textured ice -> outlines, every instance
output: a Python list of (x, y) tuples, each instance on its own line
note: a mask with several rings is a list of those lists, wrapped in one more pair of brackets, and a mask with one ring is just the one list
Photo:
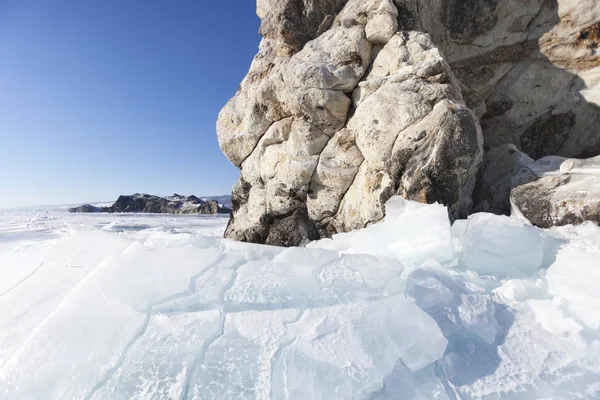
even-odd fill
[(430, 259), (436, 260), (442, 263), (450, 262), (454, 256), (454, 252), (450, 224), (445, 207), (437, 204), (429, 205), (406, 201), (399, 197), (393, 197), (386, 205), (387, 217), (380, 223), (371, 226), (367, 229), (334, 235), (333, 239), (325, 239), (311, 243), (306, 247), (313, 248), (323, 248), (337, 250), (346, 253), (362, 253), (392, 257), (407, 265), (418, 266)]
[(581, 242), (570, 243), (562, 248), (557, 255), (556, 261), (547, 274), (548, 288), (549, 294), (555, 297), (557, 304), (580, 323), (590, 329), (596, 330), (600, 329), (600, 297), (599, 293), (600, 287), (600, 240), (600, 236), (583, 238)]
[(542, 231), (510, 217), (481, 213), (471, 216), (467, 220), (462, 243), (462, 259), (466, 268), (483, 275), (492, 275), (500, 277), (523, 277), (533, 275), (542, 265), (546, 241), (545, 235)]
[(0, 213), (0, 399), (492, 399), (599, 399), (600, 391), (600, 228), (593, 224), (542, 231), (514, 219), (483, 214), (450, 225), (444, 206), (422, 205), (395, 198), (387, 204), (387, 219), (366, 229), (290, 249), (238, 243), (220, 239), (227, 220), (222, 218), (139, 216)]

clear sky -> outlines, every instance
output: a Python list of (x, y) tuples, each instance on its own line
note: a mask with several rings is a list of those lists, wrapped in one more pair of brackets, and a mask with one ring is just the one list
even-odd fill
[(118, 195), (140, 192), (162, 195), (174, 193), (204, 195), (228, 194), (239, 173), (221, 153), (216, 138), (215, 125), (218, 112), (236, 90), (247, 71), (259, 43), (259, 21), (255, 14), (255, 1), (158, 0), (0, 0), (0, 207), (115, 200)]

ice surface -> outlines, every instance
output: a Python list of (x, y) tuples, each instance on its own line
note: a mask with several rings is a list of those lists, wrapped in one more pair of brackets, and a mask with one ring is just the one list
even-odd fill
[(600, 297), (599, 293), (600, 287), (600, 243), (585, 238), (583, 242), (577, 242), (568, 244), (559, 251), (554, 264), (548, 271), (547, 276), (549, 294), (555, 297), (559, 306), (572, 316), (580, 323), (590, 329), (596, 330), (600, 329)]
[(483, 275), (491, 275), (503, 278), (508, 277), (523, 277), (530, 276), (537, 272), (543, 263), (546, 240), (545, 234), (539, 229), (526, 225), (521, 221), (504, 216), (499, 216), (490, 214), (481, 213), (469, 216), (462, 240), (462, 260), (466, 268)]
[(191, 216), (167, 216), (4, 213), (0, 215), (0, 399), (492, 399), (599, 399), (600, 395), (600, 230), (594, 223), (543, 231), (513, 219), (479, 214), (450, 226), (444, 206), (415, 204), (395, 197), (387, 206), (387, 217), (382, 223), (292, 250), (220, 240), (227, 219)]
[(311, 243), (306, 247), (313, 248), (323, 248), (337, 250), (346, 253), (360, 253), (381, 255), (396, 258), (406, 265), (417, 266), (430, 259), (445, 263), (451, 261), (455, 255), (451, 232), (451, 226), (447, 216), (447, 209), (439, 204), (429, 205), (406, 201), (399, 197), (393, 197), (386, 205), (387, 216), (383, 222), (362, 230), (334, 235), (333, 239), (326, 239)]

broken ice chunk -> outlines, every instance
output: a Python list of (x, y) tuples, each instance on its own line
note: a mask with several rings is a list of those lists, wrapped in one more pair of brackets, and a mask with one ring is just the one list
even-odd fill
[(469, 217), (464, 239), (462, 260), (465, 267), (483, 275), (491, 275), (502, 278), (523, 277), (531, 276), (541, 267), (544, 255), (545, 239), (544, 232), (532, 226), (527, 226), (520, 221), (507, 217), (481, 213)]

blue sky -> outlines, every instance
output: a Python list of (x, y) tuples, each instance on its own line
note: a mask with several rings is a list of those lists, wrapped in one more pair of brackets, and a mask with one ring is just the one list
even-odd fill
[(0, 0), (0, 207), (113, 200), (120, 194), (143, 192), (162, 195), (177, 193), (203, 195), (228, 194), (239, 172), (220, 152), (216, 138), (215, 125), (218, 112), (234, 93), (248, 69), (260, 39), (254, 1), (152, 0)]

